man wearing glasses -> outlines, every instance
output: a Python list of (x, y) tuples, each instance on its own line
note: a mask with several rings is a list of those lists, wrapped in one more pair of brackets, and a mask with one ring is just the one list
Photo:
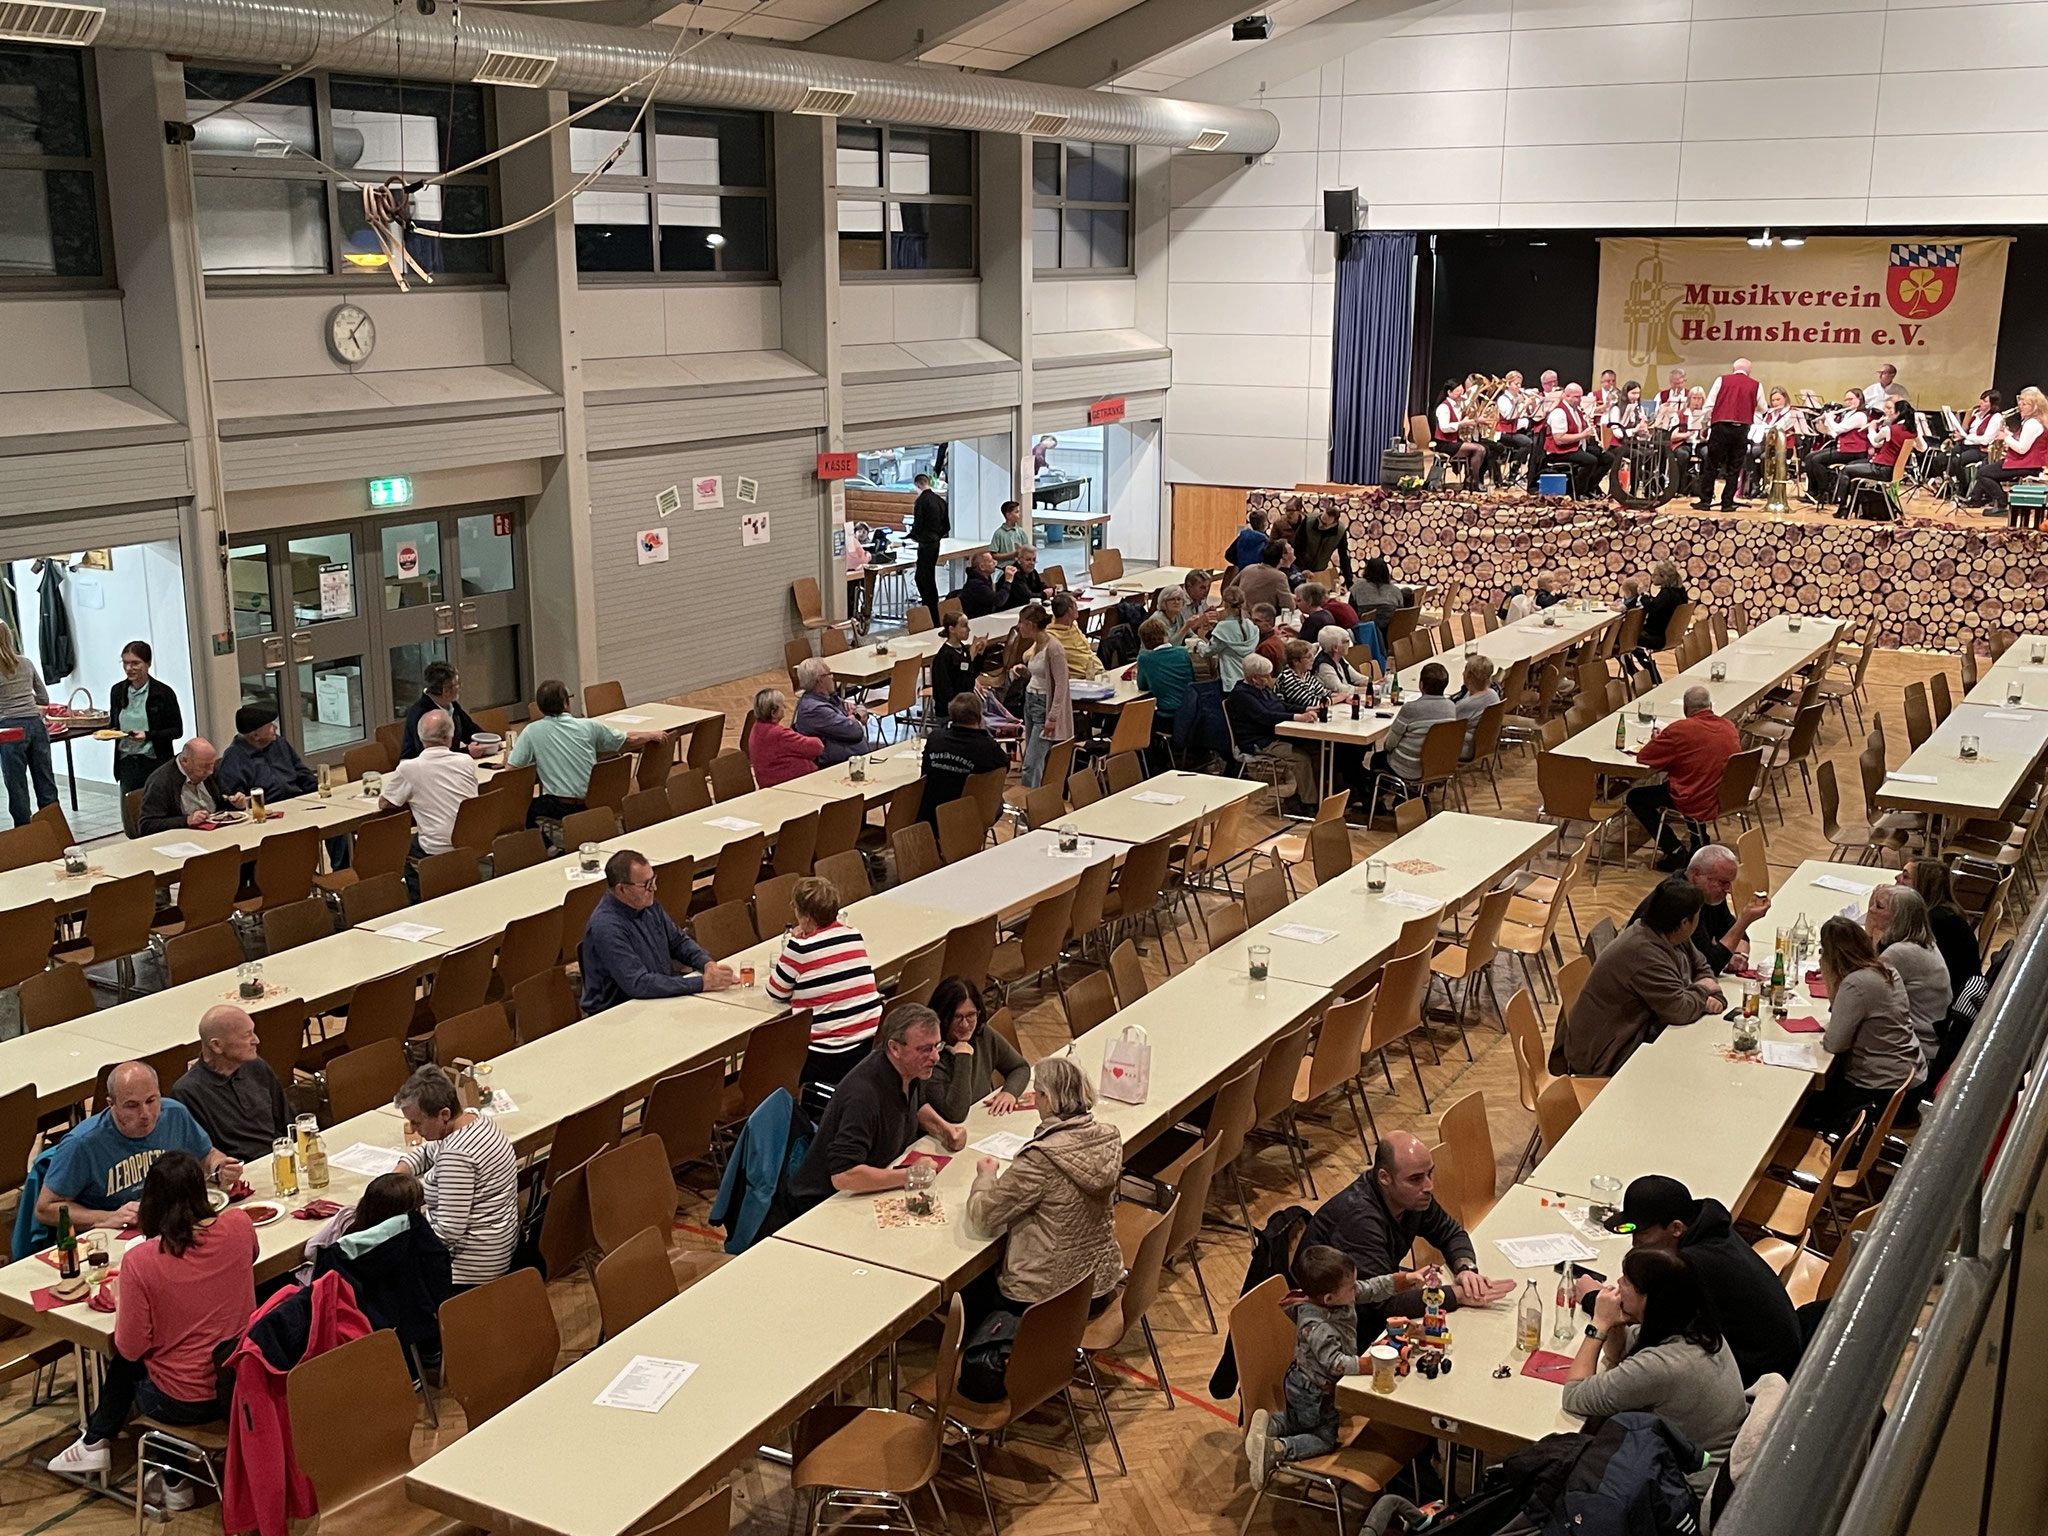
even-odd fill
[(588, 1017), (626, 1000), (672, 997), (726, 989), (737, 984), (735, 969), (713, 959), (674, 922), (657, 898), (657, 879), (648, 861), (635, 851), (623, 850), (613, 854), (604, 868), (608, 891), (593, 910), (582, 939), (582, 1012)]

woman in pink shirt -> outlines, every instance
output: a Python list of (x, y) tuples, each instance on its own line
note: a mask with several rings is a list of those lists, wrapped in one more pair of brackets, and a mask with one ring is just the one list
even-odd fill
[(815, 771), (824, 746), (821, 739), (797, 732), (785, 723), (788, 717), (788, 700), (782, 690), (770, 688), (756, 693), (753, 709), (754, 724), (748, 736), (747, 748), (757, 787), (767, 788)]
[[(110, 1444), (134, 1410), (171, 1424), (205, 1424), (225, 1418), (228, 1405), (218, 1397), (214, 1353), (217, 1345), (241, 1337), (255, 1306), (253, 1271), (259, 1245), (250, 1217), (238, 1208), (212, 1214), (203, 1168), (189, 1153), (170, 1150), (148, 1170), (139, 1204), (138, 1224), (146, 1240), (131, 1246), (118, 1269), (114, 1347), (99, 1398), (81, 1439), (52, 1460), (51, 1468), (78, 1475), (107, 1469)], [(173, 1487), (167, 1498), (171, 1508), (190, 1507), (191, 1489)]]

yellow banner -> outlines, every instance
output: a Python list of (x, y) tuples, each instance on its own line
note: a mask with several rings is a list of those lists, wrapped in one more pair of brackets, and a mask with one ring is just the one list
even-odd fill
[(1594, 366), (1643, 383), (1647, 395), (1664, 386), (1669, 368), (1684, 368), (1690, 384), (1706, 386), (1739, 356), (1748, 357), (1764, 385), (1813, 390), (1826, 399), (1871, 384), (1881, 362), (1898, 369), (1897, 382), (1920, 407), (1970, 404), (1991, 384), (2007, 260), (2006, 236), (1894, 241), (1884, 237), (1815, 237), (1799, 247), (1751, 247), (1744, 238), (1603, 238)]

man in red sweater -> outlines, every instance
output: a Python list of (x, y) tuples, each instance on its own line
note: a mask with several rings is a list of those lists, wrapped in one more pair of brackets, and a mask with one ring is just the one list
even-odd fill
[[(1712, 818), (1719, 808), (1720, 783), (1728, 760), (1740, 750), (1740, 737), (1735, 725), (1714, 713), (1708, 688), (1694, 684), (1683, 696), (1684, 718), (1658, 732), (1635, 753), (1636, 761), (1645, 768), (1665, 770), (1664, 782), (1637, 786), (1626, 794), (1626, 805), (1648, 832), (1657, 836), (1662, 853), (1657, 868), (1671, 872), (1683, 868), (1690, 852), (1704, 841), (1698, 824)], [(1689, 829), (1692, 848), (1682, 848), (1672, 830), (1661, 822), (1665, 807), (1674, 807), (1695, 825)]]

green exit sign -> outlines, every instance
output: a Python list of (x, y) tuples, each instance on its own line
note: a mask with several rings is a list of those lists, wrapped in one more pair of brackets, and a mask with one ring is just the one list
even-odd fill
[(370, 480), (368, 484), (370, 508), (375, 509), (406, 506), (413, 500), (413, 484), (408, 477), (398, 476)]

